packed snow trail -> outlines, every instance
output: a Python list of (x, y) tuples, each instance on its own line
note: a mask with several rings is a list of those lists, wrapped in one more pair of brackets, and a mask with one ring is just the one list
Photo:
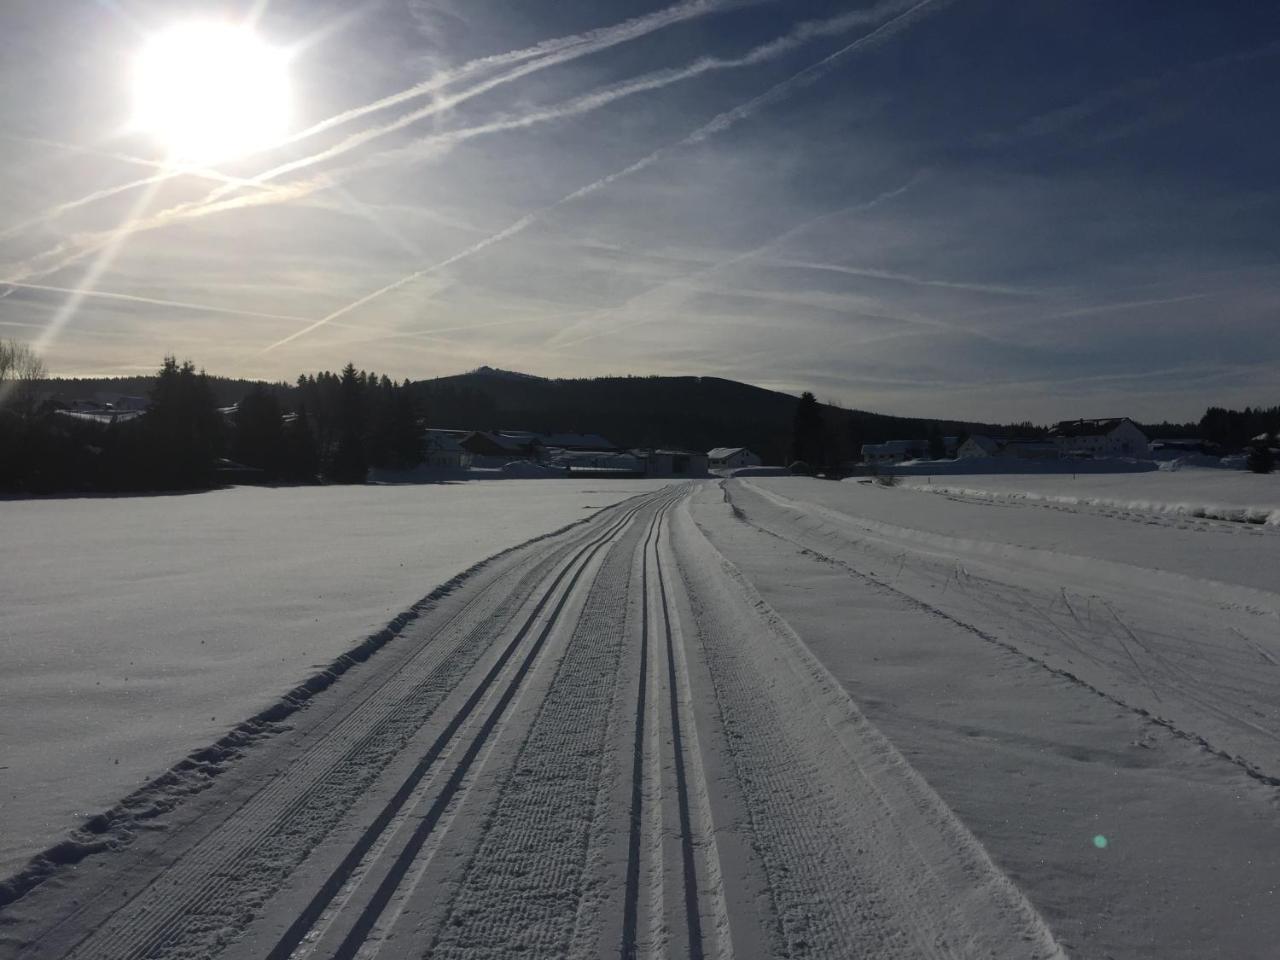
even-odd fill
[(591, 521), (502, 555), (474, 572), (366, 662), (352, 669), (290, 719), (294, 725), (247, 749), (208, 788), (179, 805), (154, 829), (62, 872), (7, 908), (0, 955), (19, 958), (202, 958), (617, 957), (1046, 958), (1065, 955), (1035, 910), (968, 831), (693, 522), (684, 487), (650, 493), (603, 511)]

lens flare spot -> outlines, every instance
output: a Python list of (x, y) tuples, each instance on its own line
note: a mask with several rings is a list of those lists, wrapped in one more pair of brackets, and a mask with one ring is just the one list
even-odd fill
[(1099, 849), (1104, 849), (1108, 847), (1109, 843), (1108, 838), (1101, 834), (1093, 836), (1093, 845)]

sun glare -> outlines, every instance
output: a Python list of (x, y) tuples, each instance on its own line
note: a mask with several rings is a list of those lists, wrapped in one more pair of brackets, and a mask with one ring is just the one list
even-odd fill
[(212, 23), (191, 23), (175, 26), (151, 37), (137, 58), (133, 77), (134, 128), (161, 141), (173, 163), (210, 163), (234, 159), (279, 143), (287, 133), (289, 90), (285, 53), (267, 44), (245, 27)]

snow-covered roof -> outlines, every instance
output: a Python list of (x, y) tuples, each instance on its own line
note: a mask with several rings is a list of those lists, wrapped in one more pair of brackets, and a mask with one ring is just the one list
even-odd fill
[(611, 450), (615, 448), (613, 443), (599, 434), (557, 433), (536, 435), (541, 444), (548, 447), (572, 448), (606, 450)]
[(1126, 422), (1132, 422), (1126, 417), (1115, 418), (1083, 419), (1058, 422), (1050, 431), (1051, 436), (1066, 438), (1074, 438), (1088, 436), (1106, 436)]
[(747, 448), (739, 447), (718, 447), (706, 452), (709, 459), (727, 459), (741, 452), (750, 452)]
[(69, 410), (59, 409), (54, 412), (59, 415), (73, 419), (109, 424), (129, 421), (143, 416), (146, 411), (138, 410)]
[(448, 431), (429, 429), (426, 432), (426, 444), (429, 451), (438, 453), (442, 452), (461, 453), (465, 452), (460, 442), (461, 438), (453, 431)]

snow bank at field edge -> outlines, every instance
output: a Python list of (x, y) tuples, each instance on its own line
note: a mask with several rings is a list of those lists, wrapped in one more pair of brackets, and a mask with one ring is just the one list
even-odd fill
[(909, 484), (903, 487), (910, 490), (969, 497), (997, 502), (1027, 502), (1126, 510), (1164, 515), (1204, 519), (1212, 519), (1280, 527), (1280, 508), (1265, 506), (1229, 505), (1205, 503), (1168, 502), (1145, 499), (1121, 499), (1093, 496), (1054, 495), (1023, 491), (994, 491), (985, 489), (933, 484), (929, 485)]

